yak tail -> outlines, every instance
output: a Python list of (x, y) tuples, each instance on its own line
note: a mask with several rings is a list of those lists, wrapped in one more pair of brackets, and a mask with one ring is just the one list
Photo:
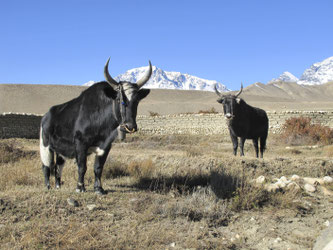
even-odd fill
[(43, 134), (43, 129), (41, 126), (40, 133), (40, 155), (43, 166), (50, 168), (51, 175), (54, 175), (55, 170), (54, 157), (54, 153), (50, 148), (47, 137), (46, 136), (44, 132)]
[(261, 137), (260, 138), (260, 148), (262, 148), (263, 152), (266, 150), (266, 145), (267, 133), (265, 136)]

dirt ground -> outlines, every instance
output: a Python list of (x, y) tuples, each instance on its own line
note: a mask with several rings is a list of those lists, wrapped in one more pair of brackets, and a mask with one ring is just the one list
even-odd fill
[[(95, 157), (89, 156), (87, 175), (85, 180), (87, 192), (79, 194), (75, 193), (77, 169), (73, 160), (67, 161), (63, 174), (63, 184), (60, 190), (55, 190), (52, 177), (52, 190), (45, 190), (38, 151), (39, 145), (37, 140), (13, 139), (0, 140), (0, 234), (0, 246), (5, 249), (19, 248), (104, 249), (311, 249), (321, 231), (326, 228), (333, 215), (333, 197), (324, 193), (319, 189), (313, 193), (309, 193), (302, 189), (297, 191), (280, 191), (270, 193), (253, 184), (252, 180), (263, 175), (269, 181), (282, 176), (290, 177), (295, 174), (304, 177), (316, 177), (333, 176), (333, 146), (287, 148), (277, 137), (269, 136), (268, 147), (263, 160), (254, 158), (254, 151), (250, 142), (246, 142), (245, 157), (232, 156), (231, 143), (229, 137), (189, 136), (144, 136), (134, 135), (128, 137), (126, 142), (114, 144), (104, 169), (103, 178), (103, 187), (109, 192), (103, 196), (96, 195), (93, 191), (94, 178), (92, 164)], [(325, 186), (329, 190), (333, 190), (333, 186)]]

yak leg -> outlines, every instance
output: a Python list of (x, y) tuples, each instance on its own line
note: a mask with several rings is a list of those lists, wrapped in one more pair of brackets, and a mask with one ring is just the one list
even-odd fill
[(259, 152), (258, 145), (258, 138), (256, 138), (252, 140), (253, 142), (254, 147), (255, 149), (257, 159), (259, 157), (258, 152)]
[(84, 183), (84, 178), (87, 168), (86, 163), (87, 165), (87, 151), (78, 141), (76, 144), (76, 159), (78, 167), (78, 181), (77, 185), (76, 192), (84, 192), (86, 191)]
[(233, 145), (233, 153), (236, 157), (238, 145), (238, 138), (235, 136), (230, 134)]
[(49, 182), (50, 174), (50, 167), (46, 166), (43, 163), (42, 168), (44, 176), (45, 184), (48, 190), (49, 188), (50, 190), (50, 180)]
[(242, 137), (240, 139), (240, 156), (244, 156), (244, 145), (246, 138)]
[(107, 150), (105, 150), (104, 154), (100, 156), (96, 155), (95, 159), (94, 168), (95, 180), (94, 189), (97, 194), (106, 194), (106, 193), (102, 187), (101, 180), (102, 173), (104, 165), (108, 155), (109, 149)]
[(263, 154), (266, 148), (266, 143), (267, 135), (266, 135), (262, 137), (260, 137), (260, 157), (263, 158)]
[(62, 172), (65, 162), (64, 158), (62, 157), (58, 154), (56, 154), (56, 158), (55, 171), (55, 178), (56, 188), (59, 189), (61, 185), (61, 180)]

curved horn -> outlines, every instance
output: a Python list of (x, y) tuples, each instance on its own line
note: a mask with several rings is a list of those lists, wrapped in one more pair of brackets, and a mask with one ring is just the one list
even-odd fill
[(113, 79), (110, 75), (108, 70), (108, 66), (110, 58), (110, 56), (106, 63), (104, 69), (104, 75), (106, 80), (112, 88), (115, 88), (113, 89), (117, 88), (118, 84), (118, 82)]
[(143, 77), (139, 80), (138, 80), (136, 84), (137, 84), (140, 89), (147, 81), (148, 81), (151, 76), (152, 72), (152, 66), (150, 60), (149, 61), (149, 69), (145, 76)]
[(242, 82), (241, 84), (241, 88), (239, 92), (234, 96), (237, 97), (242, 93), (243, 87)]
[(214, 84), (214, 89), (217, 95), (221, 97), (224, 96), (218, 91), (217, 86), (219, 84), (215, 83), (217, 84)]

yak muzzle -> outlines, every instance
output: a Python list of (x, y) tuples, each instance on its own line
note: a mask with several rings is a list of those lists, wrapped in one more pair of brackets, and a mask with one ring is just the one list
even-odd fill
[(225, 113), (225, 118), (229, 120), (230, 120), (235, 117), (233, 116), (235, 115), (230, 114), (232, 113), (227, 113), (226, 115)]
[(131, 133), (129, 134), (136, 132), (137, 130), (137, 126), (131, 127), (133, 126), (128, 126), (127, 124), (123, 124), (121, 125), (120, 126), (120, 130), (127, 133)]

